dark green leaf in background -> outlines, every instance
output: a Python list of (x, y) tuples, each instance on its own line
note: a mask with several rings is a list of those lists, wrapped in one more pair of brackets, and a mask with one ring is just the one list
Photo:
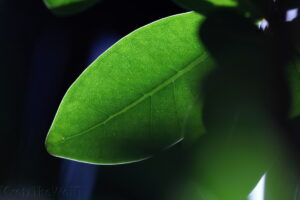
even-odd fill
[(256, 20), (266, 16), (265, 15), (268, 10), (270, 4), (275, 2), (270, 2), (258, 0), (172, 0), (175, 2), (180, 6), (188, 10), (193, 10), (205, 15), (224, 9), (231, 9), (237, 11), (235, 12), (239, 12), (247, 17), (250, 17)]
[(100, 1), (101, 0), (44, 0), (44, 2), (46, 5), (54, 14), (59, 15), (71, 15), (82, 11), (86, 9)]
[(291, 90), (291, 99), (292, 103), (290, 115), (291, 118), (295, 118), (300, 116), (300, 60), (299, 56), (290, 61), (290, 65), (288, 69), (289, 77), (289, 82)]
[(297, 172), (298, 170), (286, 164), (289, 163), (288, 159), (291, 159), (287, 156), (284, 158), (282, 158), (269, 169), (266, 175), (266, 179), (265, 190), (264, 199), (267, 200), (272, 200), (293, 199), (299, 199), (299, 188), (298, 184), (299, 176)]
[(217, 65), (215, 69), (207, 76), (203, 85), (204, 96), (203, 121), (208, 134), (203, 137), (197, 146), (199, 154), (194, 156), (195, 162), (189, 165), (195, 167), (191, 176), (196, 177), (206, 192), (217, 199), (228, 200), (234, 200), (245, 199), (262, 176), (273, 164), (277, 159), (282, 157), (282, 146), (279, 140), (279, 135), (286, 134), (284, 124), (288, 110), (287, 101), (289, 95), (284, 73), (284, 67), (277, 65), (273, 42), (248, 19), (235, 12), (224, 10), (211, 14), (203, 23), (199, 32), (201, 39), (207, 50), (214, 59)]
[(164, 149), (181, 140), (185, 133), (201, 135), (204, 131), (201, 121), (201, 103), (197, 99), (199, 95), (198, 87), (200, 79), (211, 69), (213, 64), (199, 43), (197, 34), (200, 23), (204, 18), (195, 13), (187, 13), (169, 17), (150, 24), (135, 31), (122, 39), (95, 61), (76, 81), (67, 92), (60, 106), (46, 140), (48, 152), (56, 156), (85, 162), (101, 164), (118, 164), (136, 161), (147, 158), (157, 151)]
[(236, 7), (237, 5), (237, 1), (235, 0), (173, 0), (177, 3), (184, 8), (188, 10), (193, 10), (206, 15), (207, 14), (214, 11), (219, 8), (226, 7)]

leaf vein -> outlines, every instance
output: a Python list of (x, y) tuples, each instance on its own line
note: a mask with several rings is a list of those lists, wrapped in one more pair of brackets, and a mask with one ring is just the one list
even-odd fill
[(64, 140), (61, 142), (66, 142), (66, 141), (71, 139), (85, 134), (94, 129), (106, 124), (107, 123), (111, 120), (126, 112), (137, 105), (142, 102), (146, 99), (152, 96), (156, 93), (181, 77), (185, 74), (190, 71), (194, 68), (208, 57), (206, 53), (205, 52), (196, 58), (185, 67), (172, 76), (156, 86), (151, 90), (125, 107), (119, 111), (109, 116), (108, 118), (101, 122), (89, 128), (82, 132), (68, 137), (64, 137)]

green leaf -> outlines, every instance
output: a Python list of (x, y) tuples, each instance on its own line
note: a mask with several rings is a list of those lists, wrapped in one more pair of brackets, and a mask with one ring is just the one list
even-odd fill
[(219, 8), (226, 7), (235, 7), (238, 5), (236, 0), (173, 0), (177, 3), (184, 8), (188, 10), (193, 10), (203, 14), (207, 14), (214, 11)]
[(203, 48), (199, 43), (197, 35), (199, 24), (204, 18), (193, 12), (169, 17), (150, 24), (135, 31), (122, 39), (97, 59), (75, 82), (67, 92), (61, 103), (46, 140), (46, 147), (51, 155), (79, 161), (100, 164), (116, 164), (132, 162), (148, 158), (155, 153), (168, 147), (180, 141), (185, 133), (201, 135), (204, 131), (201, 119), (201, 103), (198, 99), (199, 95), (199, 81), (212, 67), (213, 63), (208, 57)]
[(55, 14), (61, 16), (67, 15), (71, 15), (82, 11), (90, 7), (100, 1), (98, 0), (44, 0), (44, 2), (49, 9)]

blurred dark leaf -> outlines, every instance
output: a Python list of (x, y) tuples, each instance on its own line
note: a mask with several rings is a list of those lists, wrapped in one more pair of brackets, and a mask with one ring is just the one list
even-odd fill
[(288, 24), (292, 45), (295, 48), (293, 49), (297, 52), (297, 56), (299, 59), (300, 55), (300, 15), (299, 17), (300, 12), (298, 10), (298, 17), (294, 20), (288, 23)]
[[(210, 74), (203, 88), (206, 95), (204, 110), (205, 119), (207, 128), (219, 127), (214, 124), (222, 125), (231, 124), (227, 121), (235, 118), (232, 109), (241, 104), (244, 109), (250, 109), (249, 117), (255, 113), (264, 115), (268, 115), (272, 113), (272, 117), (281, 117), (278, 115), (284, 115), (287, 108), (283, 107), (289, 95), (284, 75), (284, 68), (276, 65), (276, 61), (273, 57), (274, 54), (272, 41), (261, 31), (247, 19), (237, 14), (225, 11), (217, 13), (209, 17), (203, 24), (200, 31), (200, 36), (209, 53), (215, 59), (218, 68), (214, 72)], [(214, 120), (218, 120), (217, 124)], [(219, 36), (222, 32), (222, 37)]]
[(300, 116), (300, 56), (296, 56), (298, 57), (294, 57), (291, 61), (288, 69), (290, 88), (291, 86), (291, 92), (292, 96), (291, 101), (291, 108), (290, 117), (293, 118)]
[(234, 0), (172, 0), (174, 1), (179, 5), (188, 10), (193, 10), (205, 15), (206, 15), (217, 10), (217, 9), (227, 7), (235, 7), (237, 6), (237, 2)]
[(270, 168), (267, 173), (266, 180), (264, 199), (267, 200), (272, 200), (293, 199), (299, 199), (300, 195), (299, 190), (299, 177), (297, 173), (297, 169), (286, 164), (289, 162), (289, 155), (288, 157), (282, 158), (271, 167)]
[(284, 120), (287, 116), (288, 110), (288, 89), (284, 74), (284, 68), (276, 64), (272, 41), (249, 20), (239, 14), (228, 11), (221, 11), (210, 15), (202, 25), (200, 31), (200, 36), (208, 51), (217, 64), (217, 68), (207, 76), (203, 86), (204, 100), (204, 107), (203, 116), (207, 134), (199, 144), (199, 155), (195, 160), (199, 163), (194, 170), (198, 170), (202, 186), (212, 195), (223, 200), (232, 200), (245, 199), (258, 181), (268, 169), (281, 155), (282, 146), (279, 142), (279, 137), (284, 131)]
[(224, 9), (231, 9), (241, 13), (242, 14), (247, 17), (251, 17), (252, 19), (256, 20), (263, 17), (267, 14), (269, 6), (267, 5), (271, 4), (266, 1), (246, 0), (172, 0), (174, 1), (179, 5), (184, 8), (188, 10), (193, 10), (205, 15)]
[(244, 10), (244, 11), (249, 13), (249, 15), (256, 19), (264, 17), (268, 14), (271, 8), (274, 3), (272, 0), (268, 1), (256, 0), (237, 0), (239, 1), (239, 5), (240, 9)]

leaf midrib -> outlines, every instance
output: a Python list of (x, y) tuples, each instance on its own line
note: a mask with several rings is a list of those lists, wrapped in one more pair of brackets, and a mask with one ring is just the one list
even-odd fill
[(111, 120), (126, 112), (137, 105), (142, 102), (146, 99), (152, 96), (156, 93), (170, 84), (174, 82), (185, 74), (190, 71), (195, 67), (202, 62), (208, 57), (206, 52), (205, 54), (205, 52), (196, 58), (185, 67), (177, 72), (177, 73), (173, 75), (169, 78), (158, 85), (148, 92), (146, 93), (141, 97), (129, 104), (119, 111), (114, 114), (110, 115), (108, 118), (101, 122), (91, 127), (80, 133), (67, 137), (63, 137), (62, 141), (61, 142), (63, 143), (75, 137), (77, 137), (85, 134), (94, 129), (106, 124), (107, 123)]

